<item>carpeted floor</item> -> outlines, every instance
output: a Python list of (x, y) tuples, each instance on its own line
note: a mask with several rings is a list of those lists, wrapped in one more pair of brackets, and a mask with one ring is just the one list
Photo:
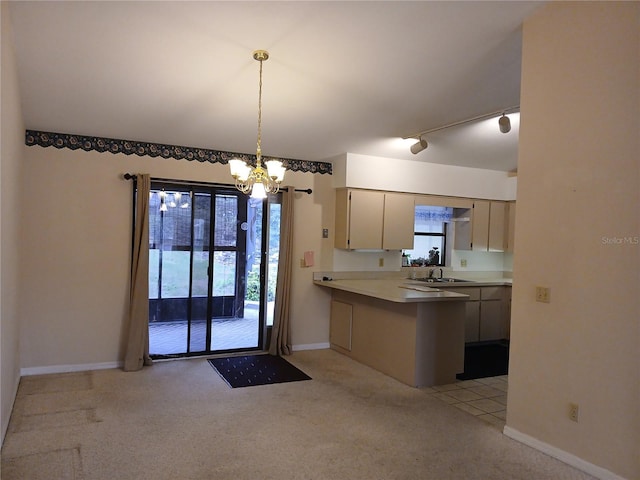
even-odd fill
[(402, 480), (545, 479), (586, 480), (592, 477), (504, 436), (499, 429), (419, 389), (411, 388), (331, 350), (301, 351), (286, 359), (313, 377), (313, 381), (283, 383), (254, 388), (230, 389), (203, 358), (160, 362), (139, 372), (126, 373), (115, 369), (80, 373), (22, 378), (2, 453), (2, 480), (194, 480), (305, 479)]

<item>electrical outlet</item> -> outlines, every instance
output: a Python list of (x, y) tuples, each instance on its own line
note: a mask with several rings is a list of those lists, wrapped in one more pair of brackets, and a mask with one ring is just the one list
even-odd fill
[(569, 419), (575, 422), (578, 422), (579, 412), (579, 405), (575, 403), (570, 403), (569, 406)]
[(550, 303), (550, 288), (546, 287), (536, 286), (536, 302)]
[(383, 267), (384, 265), (384, 258), (380, 257), (382, 258), (379, 258), (379, 267)]
[(460, 262), (460, 266), (463, 267), (467, 267), (467, 260), (465, 259), (461, 259)]
[(327, 239), (329, 236), (329, 230), (327, 228), (323, 228), (322, 231), (322, 237), (323, 239)]

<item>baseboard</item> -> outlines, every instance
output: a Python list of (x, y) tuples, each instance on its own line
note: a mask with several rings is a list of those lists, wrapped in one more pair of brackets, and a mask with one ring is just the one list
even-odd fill
[(295, 351), (311, 350), (328, 349), (330, 348), (330, 343), (326, 343), (303, 344), (301, 344), (292, 346), (292, 350)]
[[(115, 368), (122, 368), (124, 362), (105, 362), (107, 363), (68, 365), (61, 365), (38, 367), (21, 368), (21, 376), (27, 376), (47, 374), (67, 373), (93, 370), (97, 370)], [(293, 351), (326, 349), (330, 348), (330, 344), (328, 343), (302, 344), (292, 346)], [(198, 357), (185, 357), (185, 359), (192, 359)], [(154, 359), (155, 363), (162, 360)], [(210, 356), (205, 356), (202, 358), (207, 358)]]
[(2, 423), (1, 428), (2, 428), (0, 440), (0, 448), (4, 444), (4, 440), (6, 436), (8, 429), (11, 413), (13, 409), (17, 395), (18, 390), (21, 376), (17, 374), (14, 384), (12, 394), (11, 407), (9, 410), (9, 414), (5, 420), (4, 414), (2, 417)]
[(88, 364), (61, 365), (21, 368), (21, 376), (27, 376), (48, 374), (67, 373), (94, 370), (98, 370), (116, 368), (120, 368), (123, 366), (123, 362), (104, 362), (106, 363)]
[(507, 436), (519, 442), (546, 454), (578, 469), (595, 477), (601, 480), (625, 480), (625, 479), (603, 468), (588, 462), (576, 456), (521, 432), (508, 426), (504, 426), (503, 433)]

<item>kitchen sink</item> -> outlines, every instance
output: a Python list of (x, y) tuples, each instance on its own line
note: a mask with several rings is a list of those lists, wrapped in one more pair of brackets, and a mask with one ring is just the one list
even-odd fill
[(453, 278), (446, 277), (442, 278), (432, 278), (427, 277), (423, 278), (417, 278), (414, 280), (430, 283), (445, 283), (466, 282), (470, 282), (469, 280)]

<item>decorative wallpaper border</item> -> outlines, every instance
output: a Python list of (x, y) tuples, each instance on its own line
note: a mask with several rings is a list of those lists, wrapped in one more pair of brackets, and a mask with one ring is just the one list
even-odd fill
[[(54, 147), (59, 149), (66, 148), (73, 150), (81, 149), (87, 151), (108, 152), (114, 154), (119, 154), (158, 157), (182, 160), (227, 164), (230, 159), (239, 158), (254, 166), (257, 158), (253, 155), (205, 149), (116, 139), (69, 134), (26, 130), (24, 143), (28, 146)], [(328, 162), (322, 162), (291, 159), (280, 159), (288, 170), (332, 175), (332, 164)]]

